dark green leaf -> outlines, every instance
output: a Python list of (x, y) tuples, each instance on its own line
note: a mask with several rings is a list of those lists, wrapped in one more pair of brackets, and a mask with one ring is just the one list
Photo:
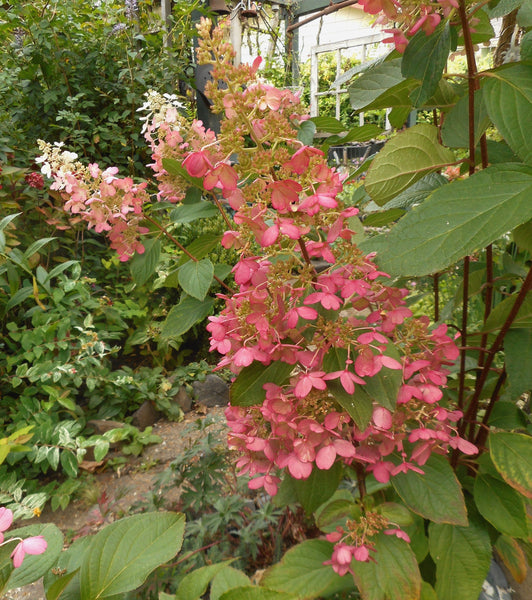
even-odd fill
[(489, 438), (490, 455), (496, 468), (506, 482), (515, 489), (528, 498), (532, 498), (532, 437), (528, 435), (518, 433), (502, 432), (491, 432)]
[(491, 71), (491, 75), (483, 85), (483, 95), (489, 116), (495, 125), (514, 152), (525, 162), (532, 164), (532, 120), (530, 116), (532, 108), (532, 65), (523, 63), (513, 63)]
[(520, 249), (527, 250), (532, 256), (532, 220), (519, 226), (512, 232), (512, 236), (514, 241)]
[(499, 531), (509, 536), (526, 538), (528, 534), (526, 514), (523, 498), (518, 492), (501, 480), (487, 475), (476, 475), (474, 487), (474, 495), (475, 503), (481, 515)]
[[(449, 112), (446, 116), (441, 131), (442, 141), (444, 145), (454, 148), (469, 148), (469, 100), (468, 95), (464, 95)], [(482, 96), (483, 90), (480, 89), (475, 91), (475, 110), (474, 115), (475, 137), (475, 145), (479, 143), (480, 138), (490, 123), (490, 122)]]
[(505, 16), (517, 8), (520, 7), (524, 0), (498, 0), (498, 2), (492, 2), (489, 4), (496, 4), (493, 8), (488, 7), (488, 10), (490, 18), (494, 19)]
[(467, 527), (430, 523), (429, 528), (429, 543), (430, 553), (436, 565), (436, 584), (435, 589), (438, 600), (478, 600), (484, 580), (489, 570), (492, 550), (488, 533), (474, 521)]
[[(501, 328), (509, 315), (517, 297), (517, 293), (511, 295), (497, 305), (490, 314), (483, 328), (483, 331), (490, 332)], [(528, 328), (532, 327), (532, 294), (530, 291), (526, 296), (523, 303), (511, 325), (512, 328)]]
[(379, 252), (378, 263), (382, 269), (395, 276), (420, 276), (440, 271), (467, 255), (472, 254), (532, 217), (532, 204), (529, 197), (532, 192), (532, 168), (522, 165), (510, 163), (490, 167), (467, 178), (442, 187), (434, 192), (425, 202), (408, 213), (394, 226), (389, 234), (369, 239), (359, 246), (365, 251), (375, 251)]
[(401, 106), (411, 107), (410, 92), (419, 84), (414, 80), (405, 80), (401, 72), (402, 57), (381, 63), (363, 73), (349, 88), (349, 95), (352, 108), (358, 111)]
[(517, 23), (520, 27), (524, 28), (528, 28), (532, 27), (532, 3), (524, 1), (522, 5), (518, 12), (517, 17)]
[(394, 208), (409, 208), (415, 204), (420, 204), (435, 190), (444, 185), (449, 183), (448, 179), (438, 173), (430, 173), (390, 201), (385, 204), (383, 208), (387, 210)]
[(504, 343), (506, 362), (506, 368), (508, 379), (509, 388), (508, 392), (511, 398), (516, 400), (525, 392), (532, 391), (532, 329), (513, 329), (507, 332)]
[(397, 220), (404, 215), (406, 211), (402, 209), (398, 208), (392, 208), (392, 209), (376, 212), (371, 213), (365, 218), (363, 222), (365, 227), (381, 227), (389, 224)]
[(175, 600), (197, 600), (204, 595), (211, 580), (221, 571), (226, 568), (230, 561), (225, 561), (196, 569), (187, 574), (181, 581), (176, 593)]
[(438, 144), (438, 129), (430, 124), (419, 124), (398, 134), (387, 142), (382, 150), (377, 154), (368, 171), (365, 182), (365, 186), (368, 193), (377, 204), (382, 205), (392, 199), (429, 173), (433, 172), (455, 161), (454, 152)]
[(248, 586), (243, 586), (234, 588), (224, 593), (218, 600), (299, 600), (300, 597), (292, 594), (283, 593), (262, 587)]
[(36, 581), (46, 573), (55, 563), (63, 548), (63, 536), (60, 530), (52, 523), (42, 524), (31, 525), (8, 532), (9, 536), (24, 538), (41, 535), (46, 539), (47, 545), (46, 551), (41, 555), (29, 555), (25, 556), (22, 566), (13, 570), (7, 584), (6, 589), (11, 589), (24, 586)]
[(208, 218), (219, 214), (219, 212), (215, 205), (206, 201), (200, 201), (193, 204), (183, 204), (173, 209), (169, 216), (173, 223), (189, 223), (202, 218)]
[(190, 260), (180, 267), (178, 274), (178, 282), (186, 293), (202, 302), (208, 292), (213, 279), (214, 269), (212, 262), (206, 258), (199, 261)]
[[(526, 415), (516, 404), (515, 401), (520, 395), (515, 396), (512, 392), (510, 395), (514, 398), (514, 401), (509, 401), (499, 400), (494, 406), (489, 419), (489, 425), (499, 429), (505, 429), (510, 431), (520, 429), (526, 429), (528, 422)], [(504, 398), (508, 395), (505, 391)]]
[(453, 471), (446, 458), (433, 454), (423, 467), (424, 474), (419, 474), (413, 471), (399, 474), (391, 478), (391, 483), (408, 508), (417, 514), (436, 523), (447, 523), (461, 525), (467, 525), (467, 513), (461, 487)]
[(338, 120), (332, 117), (324, 116), (317, 116), (319, 117), (314, 117), (310, 120), (316, 125), (317, 130), (326, 132), (331, 133), (341, 133), (347, 130), (346, 129), (345, 126)]
[(69, 450), (65, 449), (61, 452), (60, 461), (62, 466), (65, 472), (68, 476), (72, 478), (76, 478), (78, 473), (78, 463), (75, 454)]
[(392, 535), (387, 535), (382, 532), (375, 536), (375, 560), (365, 563), (353, 561), (351, 565), (354, 573), (355, 582), (360, 590), (364, 600), (419, 600), (421, 588), (421, 578), (416, 558), (408, 544), (404, 541)]
[(449, 22), (446, 20), (438, 25), (432, 34), (428, 35), (422, 30), (418, 31), (410, 40), (405, 50), (402, 62), (402, 75), (406, 78), (414, 78), (423, 82), (421, 87), (414, 90), (410, 95), (414, 107), (421, 107), (435, 92), (444, 70), (451, 47)]
[(40, 239), (34, 242), (28, 247), (24, 253), (25, 258), (30, 258), (34, 254), (46, 245), (58, 238), (52, 237)]
[(84, 555), (80, 573), (80, 582), (81, 600), (95, 600), (123, 593), (138, 587), (155, 568), (173, 558), (180, 549), (183, 538), (185, 519), (183, 514), (167, 512), (155, 512), (134, 515), (117, 521), (105, 527), (91, 539), (90, 545)]
[(521, 60), (526, 61), (532, 61), (532, 31), (528, 31), (522, 38), (520, 44), (520, 56)]
[(299, 502), (302, 506), (307, 514), (311, 514), (334, 494), (342, 477), (343, 470), (341, 464), (336, 461), (330, 469), (326, 470), (321, 470), (316, 467), (314, 467), (309, 478), (300, 480), (293, 479), (292, 484), (297, 496)]
[(500, 535), (495, 543), (495, 549), (514, 579), (519, 583), (523, 583), (526, 577), (528, 568), (526, 556), (519, 544), (515, 539), (505, 535)]
[(202, 301), (189, 296), (184, 296), (178, 305), (172, 307), (165, 320), (162, 326), (160, 337), (165, 340), (180, 337), (189, 330), (192, 326), (201, 321), (211, 313), (214, 305), (214, 299), (207, 298)]
[(293, 366), (283, 362), (277, 361), (265, 366), (255, 360), (252, 364), (242, 369), (231, 386), (230, 391), (231, 404), (235, 406), (246, 406), (261, 405), (265, 398), (265, 391), (262, 386), (266, 383), (274, 383), (278, 385), (283, 385), (288, 379), (293, 369)]
[[(491, 24), (490, 17), (485, 10), (480, 9), (480, 10), (475, 11), (475, 19), (479, 19), (471, 29), (471, 39), (473, 44), (479, 44), (490, 41), (496, 36), (492, 25)], [(458, 45), (464, 46), (464, 40), (463, 35), (459, 35), (457, 41)]]
[[(207, 233), (195, 239), (191, 244), (189, 244), (186, 248), (189, 254), (193, 256), (199, 260), (203, 258), (214, 248), (218, 247), (222, 236), (218, 234), (211, 233)], [(189, 256), (184, 253), (178, 264), (180, 266), (184, 264), (189, 260)]]
[(251, 584), (249, 577), (242, 572), (230, 566), (226, 566), (216, 574), (212, 581), (209, 600), (219, 600), (222, 595), (229, 590), (240, 587), (250, 586)]
[(330, 560), (334, 545), (324, 540), (315, 539), (306, 541), (290, 549), (279, 562), (266, 572), (260, 583), (268, 588), (281, 592), (293, 594), (298, 598), (308, 599), (329, 596), (336, 592), (353, 588), (353, 584), (348, 577), (341, 577), (336, 574), (329, 565), (324, 565), (323, 562)]
[(303, 144), (308, 146), (312, 145), (315, 133), (316, 133), (316, 125), (312, 121), (308, 120), (302, 122), (298, 130), (297, 139), (303, 143)]
[(136, 252), (130, 263), (131, 274), (136, 284), (140, 286), (144, 285), (154, 273), (160, 259), (161, 243), (159, 239), (149, 239), (144, 242), (145, 251), (142, 255)]
[(373, 412), (373, 401), (368, 394), (364, 391), (364, 387), (360, 385), (355, 385), (355, 390), (354, 394), (350, 394), (344, 389), (339, 380), (331, 380), (327, 382), (327, 387), (332, 396), (338, 403), (351, 417), (360, 430), (364, 431), (369, 423)]

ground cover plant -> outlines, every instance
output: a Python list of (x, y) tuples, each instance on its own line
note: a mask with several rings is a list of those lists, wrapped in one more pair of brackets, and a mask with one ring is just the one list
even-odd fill
[[(367, 127), (344, 132), (342, 124), (330, 119), (310, 121), (297, 96), (260, 81), (259, 62), (235, 68), (223, 26), (212, 30), (210, 21), (201, 22), (198, 62), (212, 65), (212, 81), (206, 90), (215, 111), (223, 116), (219, 135), (184, 117), (174, 100), (152, 95), (152, 114), (145, 133), (152, 150), (159, 202), (152, 202), (143, 183), (119, 177), (116, 168), (87, 165), (65, 150), (42, 142), (42, 164), (66, 202), (65, 208), (108, 236), (121, 261), (137, 260), (136, 276), (147, 280), (160, 264), (162, 239), (180, 249), (180, 262), (159, 277), (178, 279), (182, 296), (161, 325), (162, 336), (180, 335), (208, 315), (211, 347), (223, 356), (219, 365), (232, 370), (231, 404), (226, 413), (239, 470), (250, 477), (249, 487), (275, 497), (280, 505), (301, 504), (321, 532), (290, 549), (256, 584), (224, 562), (205, 566), (183, 577), (175, 594), (161, 593), (159, 598), (200, 598), (210, 588), (211, 598), (324, 598), (351, 592), (372, 600), (427, 598), (477, 600), (495, 551), (518, 582), (524, 578), (531, 555), (528, 509), (532, 496), (531, 431), (528, 409), (530, 390), (530, 340), (532, 139), (529, 122), (532, 82), (531, 17), (527, 4), (499, 2), (483, 7), (461, 0), (427, 4), (363, 2), (369, 13), (381, 11), (397, 25), (391, 33), (397, 49), (362, 72), (349, 89), (354, 110), (392, 109), (390, 120), (399, 130), (413, 107), (433, 112), (434, 123), (421, 123), (395, 134), (373, 160), (357, 169), (366, 176), (347, 206), (339, 198), (347, 177), (328, 166), (323, 151), (312, 145), (317, 126), (343, 138), (367, 140)], [(478, 73), (473, 46), (494, 37), (488, 17), (512, 13), (522, 29), (520, 61), (509, 47), (507, 64)], [(71, 597), (108, 597), (117, 592), (100, 583), (87, 552), (80, 544), (60, 568), (82, 567)], [(185, 247), (173, 233), (180, 224), (211, 217), (218, 210), (226, 226), (224, 234), (204, 235)], [(425, 291), (428, 276), (434, 285), (434, 320), (413, 314), (424, 300), (409, 303), (408, 286)], [(446, 59), (458, 43), (466, 47), (467, 76), (446, 75)], [(231, 281), (226, 265), (216, 265), (207, 255), (218, 243), (239, 253)], [(362, 238), (360, 220), (370, 201), (378, 206), (363, 223), (387, 230)], [(77, 576), (73, 570), (48, 586), (50, 598)], [(453, 290), (447, 305), (439, 309), (440, 283)], [(213, 289), (224, 306), (214, 316)], [(127, 561), (123, 548), (114, 548), (115, 555)]]

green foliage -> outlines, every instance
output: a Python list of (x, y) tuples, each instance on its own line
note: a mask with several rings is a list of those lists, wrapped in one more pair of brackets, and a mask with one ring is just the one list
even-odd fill
[(2, 70), (0, 74), (0, 105), (4, 107), (0, 121), (0, 136), (8, 146), (16, 150), (16, 159), (24, 164), (37, 139), (62, 139), (76, 152), (104, 165), (120, 164), (132, 173), (142, 173), (147, 160), (145, 143), (140, 134), (137, 109), (143, 104), (143, 94), (152, 88), (170, 92), (179, 89), (184, 92), (193, 75), (191, 48), (188, 41), (193, 34), (191, 14), (200, 7), (200, 2), (176, 1), (171, 22), (171, 44), (164, 45), (163, 23), (155, 10), (157, 4), (148, 0), (138, 2), (138, 13), (128, 13), (123, 4), (108, 0), (95, 4), (86, 0), (50, 5), (44, 2), (6, 4), (0, 11)]

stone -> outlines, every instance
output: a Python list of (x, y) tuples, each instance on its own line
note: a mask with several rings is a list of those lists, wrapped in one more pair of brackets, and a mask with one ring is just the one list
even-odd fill
[(229, 403), (229, 387), (225, 381), (215, 374), (208, 374), (204, 381), (193, 382), (193, 388), (196, 402), (206, 407), (225, 406)]
[(186, 390), (185, 386), (181, 386), (178, 392), (174, 398), (174, 400), (178, 405), (184, 413), (191, 412), (192, 408), (193, 400)]
[(132, 414), (132, 424), (138, 428), (142, 430), (147, 427), (152, 425), (162, 418), (163, 414), (156, 410), (152, 403), (150, 401), (146, 401)]

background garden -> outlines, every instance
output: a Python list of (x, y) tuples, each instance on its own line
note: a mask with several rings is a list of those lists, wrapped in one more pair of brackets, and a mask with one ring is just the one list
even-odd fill
[[(307, 119), (309, 66), (301, 65), (302, 103), (294, 92), (290, 54), (235, 68), (225, 28), (213, 30), (201, 17), (220, 18), (203, 1), (175, 1), (167, 24), (161, 20), (157, 1), (8, 3), (0, 8), (0, 168), (0, 592), (43, 578), (47, 598), (271, 599), (477, 600), (495, 556), (518, 583), (525, 579), (532, 552), (529, 511), (532, 494), (531, 422), (532, 349), (532, 165), (532, 8), (522, 1), (360, 2), (365, 11), (389, 21), (390, 53), (365, 64), (345, 62), (349, 89), (338, 121), (332, 105), (322, 101), (320, 116)], [(184, 417), (176, 397), (214, 371), (231, 386), (230, 453), (223, 432), (209, 430), (209, 418), (191, 425), (196, 440), (154, 481), (152, 493), (124, 514), (100, 499), (100, 510), (116, 522), (67, 541), (55, 525), (23, 524), (47, 507), (56, 511), (85, 496), (92, 483), (86, 461), (116, 469), (157, 441), (151, 430), (132, 425), (133, 413), (146, 402), (171, 422)], [(197, 123), (196, 64), (211, 64), (213, 83), (203, 90), (222, 122), (212, 133)], [(346, 143), (368, 149), (356, 163), (327, 164), (330, 147)], [(326, 59), (320, 65), (320, 85), (334, 86), (335, 71)], [(91, 425), (96, 419), (126, 424), (101, 433)], [(47, 551), (19, 544), (43, 535)], [(11, 564), (15, 546), (29, 554), (21, 566)], [(502, 18), (502, 32), (496, 43), (492, 20)], [(474, 54), (482, 44), (492, 45), (493, 53)], [(179, 502), (165, 500), (179, 487)], [(384, 130), (386, 108), (393, 130)]]

